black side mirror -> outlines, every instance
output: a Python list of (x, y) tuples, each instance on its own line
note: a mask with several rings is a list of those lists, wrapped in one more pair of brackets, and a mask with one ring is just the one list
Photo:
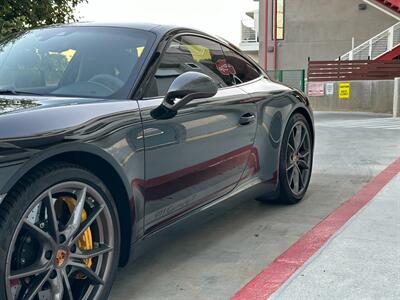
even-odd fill
[(202, 73), (190, 71), (182, 74), (175, 79), (171, 85), (166, 96), (165, 97), (163, 103), (159, 106), (151, 111), (151, 116), (156, 119), (169, 119), (177, 115), (178, 110), (194, 99), (207, 98), (215, 96), (218, 90), (218, 87), (214, 81), (208, 76)]

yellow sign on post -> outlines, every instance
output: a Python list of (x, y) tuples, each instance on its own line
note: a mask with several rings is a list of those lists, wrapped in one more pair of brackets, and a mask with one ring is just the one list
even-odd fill
[(351, 87), (349, 82), (341, 82), (339, 85), (339, 89), (338, 96), (339, 94), (339, 99), (349, 99), (350, 97)]

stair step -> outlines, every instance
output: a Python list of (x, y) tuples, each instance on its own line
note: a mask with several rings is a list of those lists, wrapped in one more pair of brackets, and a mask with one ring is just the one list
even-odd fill
[(378, 2), (388, 8), (397, 13), (400, 13), (400, 1), (396, 0), (376, 0), (374, 1)]

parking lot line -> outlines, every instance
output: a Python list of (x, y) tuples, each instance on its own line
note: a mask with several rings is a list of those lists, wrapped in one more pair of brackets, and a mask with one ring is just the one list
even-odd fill
[(230, 299), (233, 300), (250, 300), (266, 299), (270, 296), (289, 279), (291, 275), (295, 272), (314, 254), (355, 214), (377, 195), (378, 192), (400, 172), (400, 158), (398, 158), (354, 195), (298, 240), (277, 258), (259, 274), (251, 280)]

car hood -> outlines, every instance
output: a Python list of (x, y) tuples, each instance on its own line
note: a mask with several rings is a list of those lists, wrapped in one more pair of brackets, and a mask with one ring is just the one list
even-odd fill
[(76, 136), (78, 132), (81, 137), (88, 131), (92, 131), (96, 128), (101, 128), (111, 123), (116, 123), (122, 116), (129, 115), (126, 119), (133, 123), (140, 122), (140, 114), (137, 101), (129, 100), (116, 100), (85, 98), (73, 98), (26, 96), (2, 96), (0, 98), (0, 142), (4, 141), (20, 139), (30, 139), (34, 138), (41, 139), (45, 136), (59, 136), (72, 135)]
[(0, 95), (0, 115), (6, 114), (8, 113), (19, 112), (27, 110), (35, 110), (43, 108), (56, 107), (72, 105), (93, 103), (101, 101), (107, 101), (107, 100), (88, 98), (62, 98), (31, 96), (8, 96)]

